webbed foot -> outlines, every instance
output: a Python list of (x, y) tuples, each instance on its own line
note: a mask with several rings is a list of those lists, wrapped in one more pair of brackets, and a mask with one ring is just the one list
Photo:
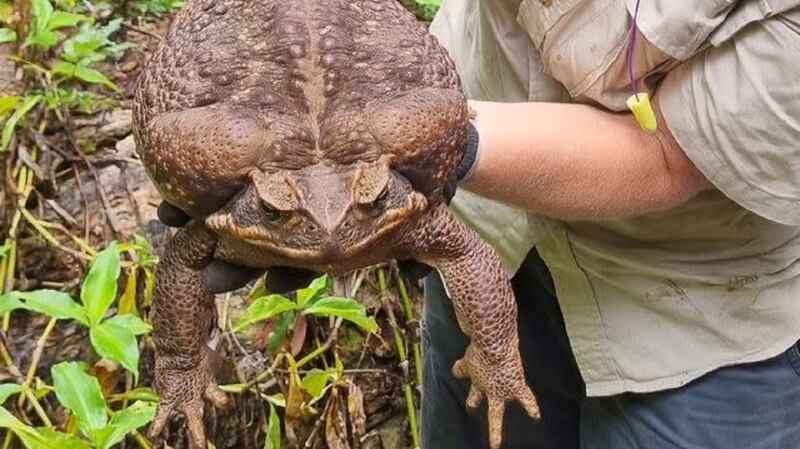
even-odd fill
[(208, 400), (217, 408), (224, 409), (229, 406), (230, 400), (219, 388), (213, 378), (210, 367), (209, 354), (204, 353), (200, 362), (188, 367), (186, 360), (179, 357), (160, 357), (156, 359), (156, 385), (161, 397), (156, 415), (150, 428), (149, 437), (153, 440), (160, 440), (167, 424), (175, 412), (184, 415), (189, 433), (190, 449), (206, 449), (207, 445), (203, 420), (204, 408), (204, 400)]
[(503, 421), (506, 404), (511, 401), (518, 400), (529, 416), (535, 420), (539, 420), (541, 416), (536, 398), (526, 382), (519, 352), (515, 345), (509, 344), (505, 355), (501, 357), (482, 351), (471, 343), (463, 358), (455, 363), (453, 367), (453, 374), (458, 378), (471, 380), (472, 384), (467, 400), (467, 408), (474, 412), (482, 404), (484, 397), (488, 398), (488, 412), (490, 443), (491, 449), (499, 449), (502, 442)]

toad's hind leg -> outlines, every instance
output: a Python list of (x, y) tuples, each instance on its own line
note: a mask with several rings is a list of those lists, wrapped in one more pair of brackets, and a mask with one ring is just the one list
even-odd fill
[(190, 437), (190, 448), (205, 449), (206, 441), (203, 420), (204, 399), (209, 399), (216, 407), (225, 407), (229, 401), (213, 380), (211, 351), (207, 344), (215, 322), (214, 296), (208, 284), (205, 269), (211, 262), (217, 240), (199, 224), (193, 223), (180, 231), (169, 241), (157, 268), (153, 303), (154, 307), (154, 340), (156, 348), (156, 387), (161, 396), (157, 414), (151, 427), (151, 437), (160, 437), (173, 411), (185, 415)]
[(470, 340), (465, 356), (454, 365), (453, 374), (460, 378), (471, 380), (472, 384), (467, 403), (470, 409), (475, 410), (484, 399), (488, 397), (490, 445), (492, 449), (497, 449), (501, 446), (503, 418), (506, 404), (510, 401), (518, 400), (532, 418), (539, 419), (540, 413), (536, 400), (525, 379), (519, 348), (516, 303), (511, 286), (498, 255), (474, 232), (458, 222), (445, 206), (441, 206), (423, 219), (416, 232), (411, 234), (409, 245), (416, 258), (420, 261), (437, 268), (443, 277), (454, 306), (459, 324)]

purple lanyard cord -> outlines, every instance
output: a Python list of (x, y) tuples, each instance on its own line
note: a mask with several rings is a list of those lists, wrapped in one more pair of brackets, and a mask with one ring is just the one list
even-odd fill
[(631, 89), (637, 101), (639, 101), (637, 81), (635, 71), (633, 57), (634, 59), (634, 53), (636, 42), (638, 13), (639, 13), (640, 0), (637, 0), (635, 6), (634, 14), (631, 26), (627, 54), (627, 61), (631, 87)]

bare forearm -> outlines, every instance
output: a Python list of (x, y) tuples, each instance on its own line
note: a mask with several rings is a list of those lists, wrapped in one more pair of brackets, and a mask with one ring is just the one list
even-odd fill
[(462, 187), (484, 196), (504, 201), (544, 215), (568, 219), (599, 219), (631, 216), (674, 207), (683, 203), (707, 186), (707, 182), (692, 164), (670, 134), (661, 117), (659, 131), (652, 135), (644, 133), (629, 114), (614, 114), (591, 106), (550, 103), (500, 103), (474, 102), (481, 142), (481, 151), (474, 174)]

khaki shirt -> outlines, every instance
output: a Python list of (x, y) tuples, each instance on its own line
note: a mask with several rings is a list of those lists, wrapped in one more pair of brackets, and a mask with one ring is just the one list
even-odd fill
[[(675, 209), (626, 219), (591, 222), (565, 222), (545, 218), (461, 191), (452, 209), (500, 251), (510, 272), (514, 272), (530, 249), (536, 245), (552, 272), (574, 353), (591, 396), (654, 391), (678, 387), (721, 366), (762, 360), (780, 354), (800, 338), (800, 0), (641, 0), (635, 64), (642, 90), (659, 90), (666, 123), (689, 157), (716, 188)], [(633, 0), (553, 0), (549, 7), (536, 0), (446, 0), (431, 29), (453, 56), (470, 98), (497, 101), (580, 101), (623, 112), (630, 90), (625, 59)]]

